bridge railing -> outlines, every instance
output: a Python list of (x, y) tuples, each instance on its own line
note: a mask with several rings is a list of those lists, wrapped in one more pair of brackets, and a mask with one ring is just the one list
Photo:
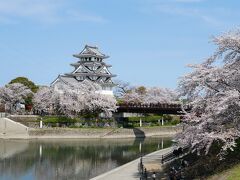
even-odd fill
[(119, 107), (122, 108), (120, 107), (125, 107), (129, 108), (130, 107), (145, 108), (181, 108), (182, 106), (182, 105), (177, 103), (175, 104), (159, 103), (154, 104), (154, 103), (145, 104), (137, 103), (122, 103), (118, 104)]
[(2, 112), (0, 112), (0, 118), (5, 118), (6, 117), (6, 113)]
[[(189, 151), (189, 146), (184, 146), (182, 147), (178, 147), (169, 152), (165, 154), (160, 157), (159, 156), (155, 156), (150, 159), (150, 162), (156, 160), (154, 161), (159, 161), (163, 164), (170, 161), (183, 155)], [(147, 170), (144, 164), (149, 161), (146, 161), (146, 158), (142, 157), (140, 157), (140, 163), (139, 161), (138, 166), (139, 174), (142, 180), (146, 180), (150, 178), (152, 174), (152, 172), (147, 171)]]
[(178, 147), (178, 148), (173, 150), (170, 152), (163, 155), (162, 156), (161, 163), (164, 164), (164, 163), (172, 160), (180, 156), (181, 155), (185, 154), (187, 151), (188, 153), (188, 151), (190, 147), (189, 146), (185, 146), (183, 147)]

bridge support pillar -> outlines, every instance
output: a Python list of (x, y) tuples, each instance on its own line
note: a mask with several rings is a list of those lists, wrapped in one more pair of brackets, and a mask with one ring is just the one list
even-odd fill
[(43, 123), (41, 119), (39, 127), (42, 128), (43, 128)]
[(39, 148), (39, 155), (41, 159), (42, 156), (42, 145), (40, 145)]
[(141, 154), (142, 148), (142, 143), (140, 141), (139, 146), (139, 151)]
[(162, 115), (161, 123), (162, 127), (164, 124), (164, 120)]

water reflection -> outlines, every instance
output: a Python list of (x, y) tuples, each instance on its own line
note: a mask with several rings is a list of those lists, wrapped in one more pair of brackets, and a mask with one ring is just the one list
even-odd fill
[(109, 139), (91, 140), (87, 139), (83, 140), (56, 140), (0, 140), (0, 179), (42, 179), (80, 179), (82, 180), (91, 178), (103, 173), (137, 158), (142, 154), (145, 154), (160, 149), (168, 147), (171, 145), (171, 138), (146, 138), (144, 139)]

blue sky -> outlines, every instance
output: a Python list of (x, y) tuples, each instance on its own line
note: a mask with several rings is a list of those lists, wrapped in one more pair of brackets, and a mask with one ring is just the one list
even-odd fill
[(176, 88), (179, 77), (183, 75), (190, 70), (185, 66), (190, 63), (199, 63), (211, 54), (215, 47), (210, 41), (213, 35), (218, 35), (228, 30), (239, 27), (240, 11), (239, 12), (240, 1), (236, 0), (0, 0), (0, 86), (2, 86), (17, 76), (25, 76), (29, 78), (37, 84), (48, 85), (60, 74), (64, 74), (73, 70), (69, 64), (76, 61), (72, 54), (80, 52), (85, 44), (96, 45), (100, 48), (102, 52), (110, 56), (106, 61), (114, 66), (111, 69), (112, 73), (117, 74), (117, 79), (129, 82), (133, 85), (158, 86), (163, 87)]

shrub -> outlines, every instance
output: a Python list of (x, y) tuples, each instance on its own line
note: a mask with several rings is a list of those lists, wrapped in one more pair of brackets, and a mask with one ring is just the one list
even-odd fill
[(139, 122), (140, 120), (140, 119), (144, 122), (159, 122), (157, 121), (163, 117), (161, 116), (147, 116), (143, 117), (128, 117), (128, 121), (131, 122)]
[(42, 118), (43, 122), (48, 123), (73, 123), (81, 121), (78, 119), (73, 119), (68, 117), (60, 116), (47, 116)]

